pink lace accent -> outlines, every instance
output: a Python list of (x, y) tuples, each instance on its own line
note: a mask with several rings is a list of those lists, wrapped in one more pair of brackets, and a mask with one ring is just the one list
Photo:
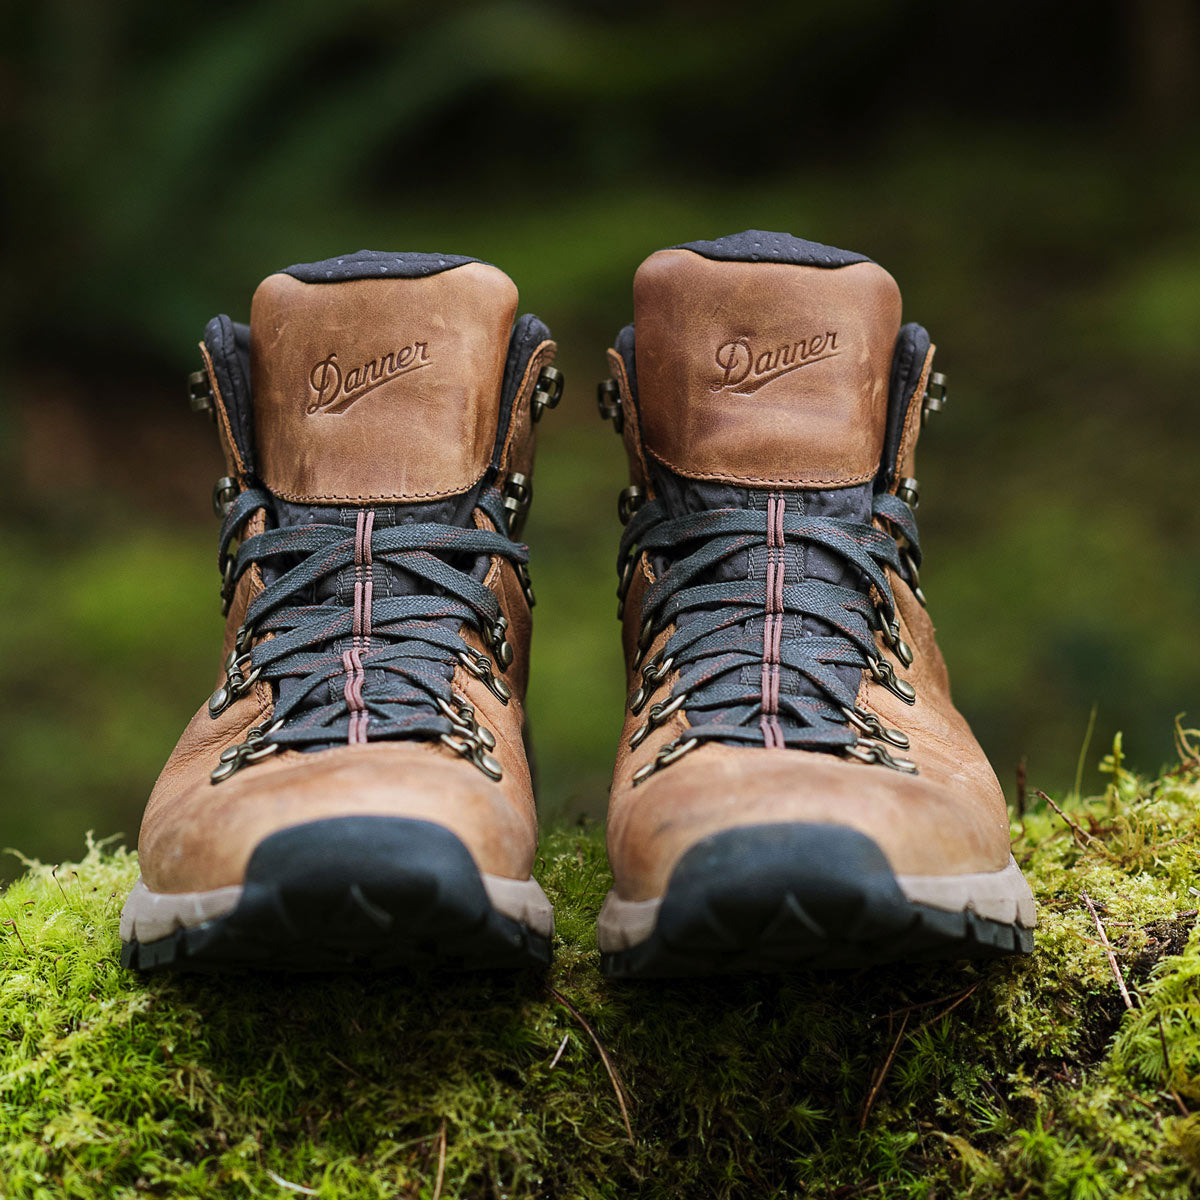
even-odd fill
[(372, 630), (373, 579), (371, 543), (375, 514), (373, 509), (359, 512), (356, 526), (353, 637), (352, 647), (342, 655), (346, 677), (344, 696), (350, 711), (348, 743), (360, 744), (366, 742), (369, 714), (362, 696), (365, 675), (360, 652), (369, 648)]
[(762, 714), (760, 721), (765, 747), (781, 748), (785, 745), (783, 733), (778, 717), (780, 685), (780, 659), (783, 628), (783, 602), (786, 565), (784, 531), (785, 497), (778, 493), (771, 493), (768, 498), (767, 512), (768, 556), (766, 574), (766, 615), (764, 624), (761, 694)]

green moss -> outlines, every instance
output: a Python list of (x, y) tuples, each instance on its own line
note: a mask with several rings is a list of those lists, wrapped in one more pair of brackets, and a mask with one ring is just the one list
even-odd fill
[[(595, 968), (594, 918), (609, 882), (599, 829), (556, 830), (547, 837), (539, 873), (558, 910), (558, 958), (548, 978), (134, 978), (116, 965), (118, 908), (137, 871), (130, 852), (92, 845), (80, 863), (55, 868), (35, 863), (0, 898), (0, 1197), (32, 1197), (434, 1197), (444, 1148), (441, 1197), (816, 1196), (1097, 1198), (1193, 1196), (1200, 1179), (1200, 1035), (1200, 958), (1194, 885), (1200, 829), (1200, 759), (1182, 737), (1179, 766), (1148, 782), (1124, 770), (1119, 742), (1105, 762), (1111, 783), (1103, 796), (1059, 801), (1074, 829), (1050, 809), (1034, 808), (1016, 831), (1014, 848), (1041, 902), (1037, 952), (1027, 961), (895, 968), (868, 972), (632, 986), (605, 982)], [(629, 1143), (612, 1083), (589, 1032), (552, 991), (569, 1001), (607, 1049), (627, 1095), (634, 1139)], [(1124, 1004), (1084, 892), (1105, 926), (1133, 1007)]]

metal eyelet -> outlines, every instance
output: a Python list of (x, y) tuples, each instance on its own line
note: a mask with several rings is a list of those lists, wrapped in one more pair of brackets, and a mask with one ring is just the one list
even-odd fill
[(642, 506), (646, 499), (644, 490), (636, 485), (630, 485), (621, 491), (618, 497), (618, 515), (622, 525), (627, 525), (636, 511)]
[(617, 590), (618, 605), (617, 616), (620, 621), (624, 615), (626, 597), (637, 569), (640, 553), (637, 547), (633, 545), (622, 567)]
[(481, 680), (502, 703), (507, 704), (512, 696), (511, 688), (494, 674), (491, 660), (487, 655), (479, 652), (458, 651), (457, 657), (464, 667), (473, 675)]
[(228, 747), (220, 753), (218, 766), (210, 773), (210, 783), (216, 784), (228, 778), (242, 768), (271, 756), (282, 748), (278, 742), (265, 742), (265, 738), (282, 726), (282, 720), (270, 725), (263, 724), (247, 730), (244, 741)]
[(522, 472), (509, 472), (505, 477), (502, 487), (502, 505), (507, 515), (507, 530), (510, 538), (517, 539), (523, 527), (533, 498), (532, 480)]
[(187, 380), (189, 407), (195, 413), (206, 415), (215, 423), (216, 420), (215, 396), (207, 370), (202, 369), (189, 374)]
[(916, 697), (916, 691), (908, 682), (897, 678), (891, 663), (884, 659), (877, 657), (870, 657), (868, 661), (868, 668), (873, 678), (906, 703), (911, 704), (915, 703)]
[(243, 623), (235, 633), (234, 648), (238, 656), (249, 653), (256, 636), (254, 627)]
[(881, 609), (876, 609), (879, 626), (884, 644), (895, 654), (897, 658), (906, 669), (912, 664), (914, 658), (912, 649), (901, 637), (898, 619), (887, 620)]
[(535, 606), (536, 598), (532, 585), (530, 574), (526, 563), (517, 563), (514, 568), (528, 606), (531, 610)]
[(533, 421), (539, 421), (547, 410), (555, 408), (561, 400), (564, 383), (563, 373), (555, 367), (548, 366), (541, 369), (531, 400), (531, 413)]
[(514, 649), (505, 636), (510, 623), (505, 616), (501, 615), (485, 630), (485, 638), (494, 655), (497, 664), (502, 671), (507, 669), (512, 663), (514, 659)]
[(612, 422), (615, 432), (619, 434), (623, 432), (624, 419), (622, 399), (617, 382), (611, 378), (601, 382), (598, 386), (597, 393), (597, 400), (598, 410), (601, 418)]
[(214, 483), (212, 494), (212, 503), (214, 515), (223, 519), (228, 513), (240, 491), (237, 481), (232, 477), (226, 476), (220, 478)]
[(646, 618), (641, 627), (638, 639), (638, 648), (643, 656), (653, 640), (654, 635), (652, 618)]
[(896, 495), (901, 500), (914, 512), (919, 508), (919, 480), (914, 477), (903, 477), (898, 481)]
[[(659, 651), (643, 668), (643, 673), (649, 682), (656, 684), (663, 682), (670, 673), (674, 665), (674, 656), (663, 657), (663, 652)], [(652, 669), (648, 674), (648, 667)]]
[(476, 739), (488, 750), (493, 750), (497, 742), (493, 732), (478, 723), (474, 708), (465, 697), (456, 691), (452, 695), (453, 706), (440, 697), (435, 702), (437, 706), (450, 720), (455, 729), (464, 735)]
[(680, 692), (669, 700), (651, 705), (648, 711), (645, 723), (635, 731), (630, 740), (630, 749), (636, 749), (649, 735), (652, 730), (665, 723), (672, 716), (683, 708), (688, 698), (688, 692)]
[(633, 786), (639, 785), (658, 771), (678, 760), (694, 749), (700, 744), (697, 738), (680, 738), (663, 746), (659, 751), (654, 760), (635, 771), (632, 777)]
[(240, 653), (236, 645), (225, 663), (226, 679), (211, 695), (208, 704), (210, 718), (216, 719), (235, 701), (248, 693), (261, 676), (261, 667), (246, 672), (252, 660), (249, 652)]
[(911, 554), (907, 549), (902, 549), (900, 553), (901, 562), (907, 576), (907, 581), (915, 597), (923, 607), (927, 606), (926, 597), (921, 588), (918, 567)]
[(943, 411), (948, 401), (948, 388), (946, 375), (938, 372), (931, 372), (922, 402), (922, 409), (921, 422), (923, 427), (927, 422), (930, 414)]
[(850, 724), (869, 738), (884, 740), (901, 749), (907, 749), (910, 744), (908, 736), (900, 730), (885, 726), (876, 715), (865, 710), (856, 705), (852, 708), (843, 706), (841, 710)]
[(630, 700), (630, 711), (635, 715), (639, 714), (656, 688), (665, 680), (672, 670), (674, 662), (673, 656), (664, 657), (661, 650), (641, 666), (642, 682)]
[(652, 705), (648, 713), (648, 721), (653, 727), (664, 723), (684, 706), (688, 697), (688, 692), (681, 692), (668, 700)]
[(457, 737), (451, 734), (440, 734), (440, 741), (445, 745), (472, 763), (490, 779), (498, 782), (503, 776), (503, 770), (498, 760), (490, 754), (481, 739), (464, 734)]
[(877, 743), (860, 739), (856, 742), (842, 747), (842, 752), (845, 757), (867, 765), (881, 765), (906, 774), (918, 774), (919, 770), (916, 764), (907, 759), (893, 757), (887, 748)]
[(222, 581), (220, 591), (222, 616), (227, 616), (231, 606), (234, 592), (236, 587), (235, 569), (236, 565), (236, 555), (227, 551), (222, 564)]
[[(456, 728), (468, 730), (473, 726), (473, 709), (460, 703), (457, 708), (441, 697), (435, 697), (435, 706), (447, 717)], [(470, 713), (470, 721), (465, 715), (464, 708)], [(455, 694), (456, 704), (460, 698)]]

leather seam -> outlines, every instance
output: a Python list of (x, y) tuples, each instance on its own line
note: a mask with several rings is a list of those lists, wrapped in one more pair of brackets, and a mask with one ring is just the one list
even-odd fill
[[(557, 343), (552, 339), (546, 339), (539, 344), (530, 356), (523, 376), (517, 391), (509, 421), (509, 425), (501, 451), (498, 466), (501, 471), (506, 470), (512, 458), (518, 438), (518, 430), (522, 423), (521, 419), (529, 410), (528, 402), (542, 368), (555, 360), (557, 355)], [(536, 437), (536, 427), (531, 419), (522, 434), (532, 438)]]
[(907, 409), (895, 460), (891, 465), (892, 485), (889, 490), (893, 495), (898, 491), (901, 466), (907, 457), (914, 452), (920, 431), (920, 413), (936, 347), (931, 344), (925, 358), (923, 366), (916, 385), (907, 403)]
[[(645, 449), (641, 434), (640, 419), (624, 359), (615, 348), (609, 348), (607, 352), (609, 363), (617, 380), (619, 393), (622, 403), (622, 418), (624, 425), (621, 437), (627, 452), (634, 453), (641, 471), (641, 480), (635, 478), (631, 481), (652, 489), (649, 468), (645, 458)], [(627, 430), (629, 437), (625, 436)]]
[(487, 466), (479, 474), (461, 486), (457, 486), (448, 490), (424, 492), (411, 492), (402, 494), (362, 495), (331, 493), (320, 495), (312, 495), (275, 491), (268, 482), (266, 486), (276, 498), (291, 502), (320, 504), (332, 501), (341, 501), (367, 503), (404, 502), (443, 499), (461, 495), (468, 491), (482, 480), (487, 471)]
[(869, 470), (859, 475), (829, 479), (813, 478), (775, 477), (763, 477), (717, 473), (707, 473), (693, 470), (689, 471), (673, 463), (651, 447), (648, 452), (655, 460), (675, 473), (693, 479), (748, 484), (765, 484), (774, 486), (811, 487), (817, 486), (846, 487), (857, 485), (875, 479), (878, 470)]
[(248, 477), (248, 472), (234, 437), (224, 398), (221, 392), (211, 356), (205, 343), (201, 340), (199, 347), (213, 395), (218, 424), (219, 438), (224, 444), (222, 448), (225, 452), (228, 465), (232, 467), (240, 482), (245, 482)]

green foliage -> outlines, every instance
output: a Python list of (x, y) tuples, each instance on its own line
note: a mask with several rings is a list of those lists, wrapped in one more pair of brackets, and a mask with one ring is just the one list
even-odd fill
[(777, 228), (865, 252), (891, 270), (904, 290), (905, 316), (928, 326), (951, 384), (951, 409), (924, 432), (919, 457), (924, 582), (960, 705), (1007, 786), (1022, 756), (1043, 787), (1069, 787), (1081, 733), (1094, 704), (1099, 740), (1122, 728), (1140, 769), (1153, 772), (1169, 754), (1168, 718), (1197, 704), (1193, 626), (1200, 603), (1200, 510), (1185, 483), (1194, 476), (1200, 282), (1200, 161), (1187, 35), (1170, 28), (1172, 5), (1102, 6), (1083, 23), (1059, 13), (1072, 53), (1062, 55), (1049, 5), (996, 22), (988, 7), (929, 2), (723, 5), (494, 0), (429, 7), (387, 0), (179, 0), (17, 5), (5, 43), (11, 286), (1, 290), (0, 379), (0, 467), (16, 482), (0, 550), (0, 752), (11, 797), (38, 795), (39, 805), (0, 804), (0, 840), (53, 859), (74, 852), (80, 828), (133, 835), (154, 774), (217, 674), (214, 529), (202, 526), (217, 455), (209, 427), (169, 436), (203, 323), (219, 310), (244, 320), (256, 282), (279, 266), (365, 246), (463, 251), (501, 265), (556, 334), (568, 383), (563, 404), (542, 426), (529, 538), (538, 596), (530, 696), (545, 818), (601, 813), (624, 697), (614, 600), (615, 494), (628, 479), (619, 441), (595, 419), (593, 386), (605, 372), (603, 350), (630, 313), (631, 272), (655, 248), (750, 227)]
[[(1126, 770), (1119, 741), (1105, 761), (1111, 783), (1102, 795), (1028, 813), (1013, 844), (1041, 905), (1037, 949), (1030, 959), (983, 965), (931, 965), (846, 974), (617, 986), (596, 971), (593, 921), (609, 881), (598, 828), (558, 829), (547, 837), (538, 872), (558, 911), (558, 957), (548, 977), (135, 978), (117, 967), (117, 912), (137, 870), (133, 854), (92, 844), (82, 862), (52, 868), (35, 862), (0, 898), (0, 1198), (115, 1197), (494, 1197), (758, 1196), (1025, 1197), (1031, 1200), (1190, 1197), (1200, 1185), (1200, 954), (1194, 881), (1200, 833), (1200, 754), (1180, 731), (1180, 764), (1149, 783)], [(592, 1034), (610, 1055), (628, 1102), (634, 1141), (627, 1139), (615, 1090)], [(1101, 940), (1106, 936), (1132, 1001), (1127, 1009)]]
[[(0, 846), (66, 847), (78, 844), (79, 831), (91, 826), (136, 837), (138, 813), (173, 740), (204, 697), (204, 687), (213, 677), (221, 630), (210, 536), (187, 536), (146, 527), (138, 531), (65, 537), (44, 532), (39, 539), (23, 531), (0, 535), (0, 681), (11, 703), (0, 703), (0, 760), (4, 765), (6, 789), (0, 817)], [(0, 881), (11, 877), (14, 861), (0, 858)], [(16, 797), (39, 796), (38, 804), (18, 803)], [(194, 681), (192, 688), (180, 688), (180, 679)]]

